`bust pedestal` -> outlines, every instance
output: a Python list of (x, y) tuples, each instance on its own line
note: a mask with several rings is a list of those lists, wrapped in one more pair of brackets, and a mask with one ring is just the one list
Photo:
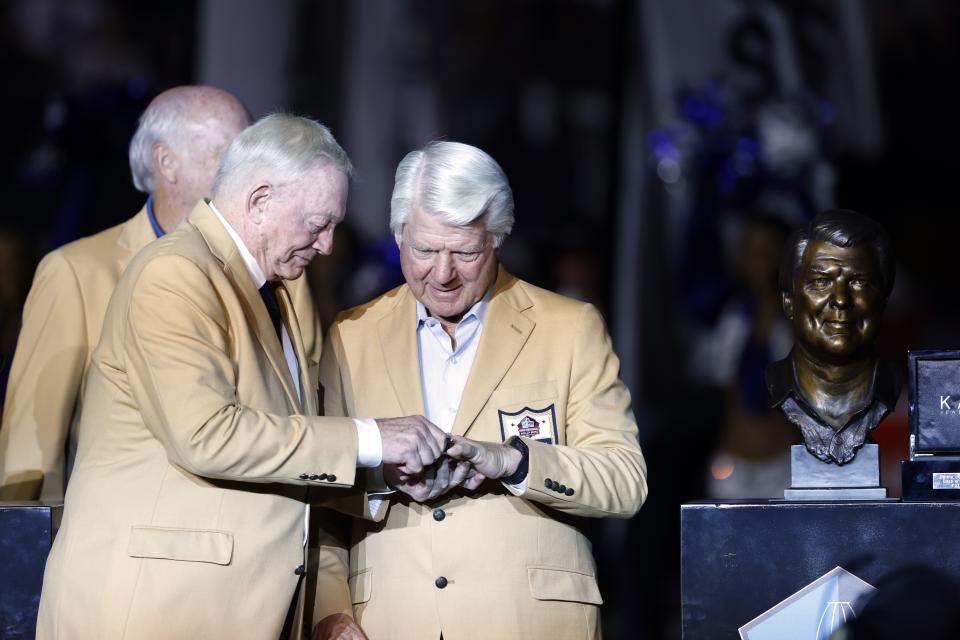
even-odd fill
[(808, 452), (804, 445), (792, 445), (791, 450), (791, 486), (784, 491), (784, 500), (797, 501), (862, 500), (882, 500), (887, 498), (886, 490), (880, 484), (878, 444), (865, 444), (857, 453), (853, 460), (843, 465), (823, 462)]

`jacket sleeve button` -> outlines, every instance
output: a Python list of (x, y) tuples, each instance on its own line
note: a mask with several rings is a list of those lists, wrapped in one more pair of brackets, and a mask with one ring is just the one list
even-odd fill
[(552, 485), (553, 481), (549, 478), (546, 478), (544, 482), (545, 487), (548, 489), (552, 489)]
[(443, 589), (448, 585), (448, 580), (443, 576), (436, 578), (435, 585), (438, 589)]
[(299, 479), (304, 480), (306, 480), (310, 478), (309, 474), (303, 473), (302, 472), (299, 476)]
[(575, 490), (572, 488), (567, 488), (565, 492), (565, 495), (568, 496), (572, 496), (575, 494)]
[(331, 474), (327, 475), (326, 480), (330, 482), (336, 482), (337, 478), (335, 474)]
[(297, 566), (294, 571), (294, 574), (300, 576), (304, 575), (306, 573), (304, 565), (300, 564), (302, 565)]

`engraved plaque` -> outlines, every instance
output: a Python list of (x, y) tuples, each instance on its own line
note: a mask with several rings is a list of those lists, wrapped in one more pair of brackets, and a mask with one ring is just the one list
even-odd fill
[(932, 473), (932, 479), (933, 489), (946, 490), (953, 490), (960, 489), (960, 473)]

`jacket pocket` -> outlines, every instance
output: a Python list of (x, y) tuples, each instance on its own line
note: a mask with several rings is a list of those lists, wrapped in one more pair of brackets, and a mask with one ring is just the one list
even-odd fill
[(588, 574), (563, 569), (536, 567), (528, 567), (528, 577), (531, 595), (537, 600), (552, 600), (571, 601), (599, 605), (603, 604), (595, 576)]
[(132, 526), (127, 552), (130, 557), (165, 559), (196, 562), (204, 562), (221, 565), (231, 564), (234, 540), (232, 533), (215, 530), (170, 528), (147, 526)]
[(372, 569), (367, 568), (348, 577), (348, 583), (351, 599), (351, 604), (360, 604), (366, 602), (370, 599), (372, 590)]

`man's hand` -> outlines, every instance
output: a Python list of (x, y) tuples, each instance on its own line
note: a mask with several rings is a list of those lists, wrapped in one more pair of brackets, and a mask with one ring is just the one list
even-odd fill
[(314, 628), (312, 640), (367, 640), (367, 637), (353, 619), (349, 616), (343, 613), (336, 613), (323, 618)]
[(396, 465), (401, 474), (413, 476), (419, 474), (429, 465), (433, 464), (442, 454), (446, 434), (422, 416), (410, 416), (405, 417), (376, 420), (382, 440), (382, 462), (386, 465)]
[(482, 442), (473, 440), (460, 436), (452, 435), (453, 444), (446, 452), (447, 456), (454, 459), (469, 462), (471, 467), (478, 473), (464, 483), (466, 489), (476, 489), (485, 477), (495, 479), (513, 474), (522, 460), (522, 455), (517, 449), (500, 443)]
[(383, 465), (384, 478), (390, 486), (405, 493), (418, 502), (425, 502), (433, 499), (462, 484), (476, 474), (469, 462), (463, 461), (458, 462), (444, 456), (434, 464), (426, 468), (421, 474), (415, 475), (402, 474), (395, 465)]

